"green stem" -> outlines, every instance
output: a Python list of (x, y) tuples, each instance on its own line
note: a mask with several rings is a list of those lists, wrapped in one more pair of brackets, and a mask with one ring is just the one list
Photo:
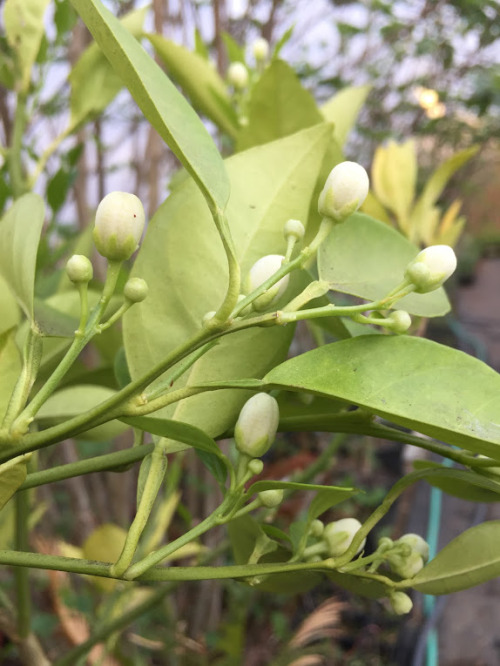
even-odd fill
[(142, 495), (138, 506), (136, 515), (128, 531), (125, 543), (119, 558), (110, 571), (111, 575), (119, 577), (129, 568), (135, 554), (140, 538), (150, 516), (155, 501), (164, 479), (167, 467), (167, 460), (164, 448), (161, 444), (156, 444), (153, 452), (151, 456), (151, 463)]
[[(189, 581), (225, 579), (236, 579), (269, 574), (313, 570), (321, 570), (328, 571), (337, 568), (338, 562), (331, 558), (319, 563), (277, 563), (230, 565), (217, 567), (211, 566), (171, 567), (156, 567), (137, 577), (137, 581), (146, 582)], [(110, 578), (111, 563), (26, 552), (0, 550), (0, 564), (18, 567), (26, 567), (39, 569), (65, 571), (72, 573)]]
[(12, 142), (8, 156), (8, 163), (10, 179), (14, 199), (18, 198), (28, 190), (23, 171), (22, 156), (22, 146), (24, 134), (27, 122), (27, 108), (26, 110), (27, 97), (26, 93), (20, 92), (17, 97), (17, 101), (12, 138)]
[(223, 244), (227, 259), (229, 276), (227, 293), (224, 300), (211, 321), (214, 327), (224, 324), (229, 320), (231, 313), (236, 304), (240, 291), (241, 278), (239, 265), (226, 218), (222, 211), (217, 208), (211, 212)]
[[(29, 581), (29, 573), (27, 569), (23, 568), (16, 568), (15, 574), (17, 609), (17, 627), (19, 638), (23, 641), (29, 636), (31, 629), (31, 603)], [(15, 538), (16, 548), (20, 551), (27, 551), (29, 546), (29, 529), (28, 525), (29, 511), (29, 493), (25, 491), (15, 495)]]
[(43, 152), (38, 161), (33, 172), (30, 176), (28, 180), (30, 188), (33, 188), (46, 165), (48, 160), (66, 137), (76, 128), (70, 124), (62, 133), (55, 138)]
[(2, 428), (8, 430), (24, 407), (28, 399), (32, 387), (37, 375), (42, 355), (42, 340), (38, 331), (35, 327), (31, 326), (28, 330), (23, 357), (23, 367), (19, 378), (16, 384), (13, 392), (3, 421)]
[(102, 295), (99, 302), (92, 312), (83, 335), (76, 335), (69, 349), (59, 364), (30, 403), (21, 413), (14, 423), (12, 429), (15, 436), (25, 432), (41, 407), (57, 388), (60, 382), (76, 360), (83, 349), (96, 333), (99, 322), (115, 289), (121, 264), (117, 262), (110, 262)]
[(154, 443), (141, 446), (80, 461), (29, 474), (24, 482), (17, 491), (20, 491), (48, 484), (83, 475), (101, 471), (111, 471), (115, 470), (120, 471), (119, 468), (128, 467), (130, 464), (141, 460), (154, 450)]
[(88, 283), (86, 282), (84, 283), (78, 283), (77, 287), (79, 292), (80, 300), (80, 320), (78, 329), (75, 335), (81, 337), (85, 336), (85, 331), (88, 320), (89, 313), (88, 300)]

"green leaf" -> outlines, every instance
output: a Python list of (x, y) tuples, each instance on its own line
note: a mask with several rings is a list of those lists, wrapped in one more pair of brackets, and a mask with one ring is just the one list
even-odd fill
[[(315, 514), (311, 519), (311, 521), (332, 506), (351, 497), (359, 491), (352, 488), (337, 487), (314, 484), (308, 484), (293, 482), (264, 480), (258, 481), (251, 485), (247, 491), (247, 495), (254, 495), (266, 490), (274, 489), (278, 489), (300, 491), (313, 491), (317, 493), (311, 504), (311, 514)], [(322, 510), (318, 513), (314, 513), (324, 504), (329, 504)], [(317, 500), (321, 495), (321, 500)]]
[(209, 62), (199, 55), (159, 35), (147, 34), (146, 36), (152, 44), (156, 52), (166, 67), (167, 72), (172, 79), (177, 82), (198, 112), (206, 116), (225, 132), (234, 138), (238, 130), (238, 121), (236, 113), (232, 107), (226, 84)]
[[(62, 389), (53, 394), (40, 409), (36, 417), (37, 422), (45, 425), (62, 422), (89, 410), (100, 404), (114, 395), (116, 391), (103, 386), (93, 385), (78, 385)], [(91, 429), (79, 435), (78, 438), (101, 441), (110, 439), (124, 432), (128, 428), (118, 421), (114, 420)]]
[(358, 86), (346, 87), (336, 94), (329, 100), (321, 106), (320, 111), (324, 118), (328, 121), (334, 123), (334, 136), (339, 146), (343, 147), (349, 134), (356, 122), (359, 113), (372, 87), (368, 85)]
[(322, 425), (324, 423), (329, 422), (342, 412), (344, 412), (346, 407), (345, 403), (327, 398), (322, 398), (308, 394), (302, 395), (291, 392), (281, 392), (278, 399), (280, 417), (279, 430), (283, 432), (317, 430), (323, 430)]
[(405, 336), (362, 336), (327, 345), (289, 360), (269, 372), (264, 379), (269, 388), (275, 387), (309, 391), (358, 405), (395, 423), (438, 439), (500, 460), (500, 425), (497, 420), (500, 412), (500, 376), (484, 363), (464, 353), (424, 339)]
[(45, 33), (44, 15), (50, 0), (6, 0), (3, 11), (3, 19), (7, 40), (10, 46), (15, 52), (21, 79), (21, 91), (26, 92), (29, 87), (31, 79), (31, 69), (36, 60), (42, 39)]
[(280, 53), (282, 49), (288, 42), (292, 36), (293, 32), (295, 28), (295, 25), (291, 25), (283, 34), (278, 41), (275, 46), (273, 51), (272, 58), (274, 60), (278, 58)]
[(14, 339), (14, 330), (6, 331), (0, 335), (0, 375), (1, 379), (0, 384), (0, 423), (3, 421), (11, 396), (13, 390), (15, 386), (22, 368), (21, 358)]
[[(354, 295), (371, 301), (381, 299), (402, 281), (407, 264), (418, 254), (420, 250), (399, 233), (385, 224), (363, 214), (354, 214), (345, 223), (336, 225), (326, 240), (320, 247), (318, 258), (318, 266), (320, 278), (329, 282), (332, 290)], [(411, 314), (429, 317), (442, 315), (449, 311), (450, 307), (445, 291), (441, 288), (427, 294), (411, 294), (396, 303), (395, 308), (407, 310)]]
[(12, 292), (9, 288), (3, 277), (0, 276), (0, 335), (17, 325), (20, 321), (20, 311), (15, 298)]
[(39, 299), (35, 299), (34, 306), (35, 313), (34, 316), (38, 330), (43, 336), (52, 337), (58, 337), (73, 338), (75, 332), (78, 328), (79, 322), (77, 318), (50, 306), (46, 301)]
[(248, 124), (240, 133), (237, 140), (237, 150), (240, 151), (284, 137), (322, 122), (322, 117), (311, 94), (303, 87), (293, 69), (287, 64), (280, 60), (274, 60), (265, 70), (261, 77), (252, 90), (249, 106), (248, 117)]
[(500, 521), (490, 521), (470, 528), (453, 540), (438, 553), (411, 581), (411, 586), (415, 589), (426, 594), (438, 595), (447, 594), (472, 587), (492, 579), (500, 575), (500, 551), (498, 547), (500, 540)]
[(25, 463), (21, 462), (13, 465), (10, 461), (1, 465), (0, 466), (0, 510), (4, 507), (24, 481), (27, 475), (27, 468)]
[(15, 202), (4, 216), (0, 222), (0, 273), (16, 296), (18, 301), (28, 318), (33, 318), (34, 287), (37, 252), (44, 221), (45, 212), (43, 200), (38, 195), (29, 193), (22, 196)]
[[(123, 87), (123, 82), (97, 44), (93, 42), (82, 54), (72, 69), (68, 78), (71, 87), (70, 98), (70, 126), (76, 127), (89, 117), (94, 117), (102, 112), (108, 106)], [(141, 37), (143, 24), (147, 11), (147, 7), (131, 12), (121, 19), (120, 23), (133, 37), (137, 38)]]
[[(429, 469), (440, 469), (448, 471), (446, 472), (455, 471), (459, 473), (455, 475), (445, 475), (441, 478), (438, 476), (430, 476), (426, 479), (431, 485), (452, 496), (469, 501), (482, 502), (500, 502), (500, 484), (485, 478), (474, 472), (461, 470), (452, 470), (432, 461), (422, 460), (415, 460), (413, 464), (416, 470)], [(485, 483), (485, 481), (490, 481), (490, 483)]]
[(104, 6), (100, 0), (71, 0), (74, 6), (84, 21), (107, 58), (130, 92), (147, 119), (169, 146), (196, 182), (207, 199), (220, 209), (224, 209), (229, 195), (229, 183), (220, 154), (208, 132), (194, 111), (154, 61), (134, 38)]
[(389, 588), (379, 581), (351, 574), (341, 573), (337, 571), (333, 571), (326, 574), (331, 581), (343, 588), (358, 595), (371, 599), (379, 599), (387, 596)]
[(226, 50), (227, 55), (230, 62), (240, 62), (245, 64), (245, 56), (244, 47), (240, 46), (232, 36), (224, 30), (221, 34)]
[(310, 523), (321, 515), (326, 511), (356, 494), (361, 491), (356, 489), (330, 486), (332, 487), (324, 487), (319, 490), (309, 506), (307, 517), (308, 523)]
[[(199, 331), (204, 314), (219, 307), (225, 295), (228, 278), (225, 257), (219, 238), (201, 197), (192, 183), (188, 181), (174, 191), (152, 219), (132, 272), (145, 279), (151, 289), (147, 300), (128, 311), (124, 319), (124, 340), (131, 376), (136, 379), (177, 347)], [(266, 254), (284, 252), (283, 223), (291, 217), (305, 220), (329, 130), (329, 126), (318, 126), (288, 138), (237, 155), (226, 161), (232, 189), (228, 210), (229, 224), (244, 277), (257, 259)], [(205, 354), (176, 382), (176, 388), (240, 378), (259, 377), (285, 358), (294, 328), (273, 328), (248, 329), (222, 338), (219, 345)], [(196, 425), (215, 437), (232, 427), (242, 405), (251, 393), (241, 390), (225, 390), (189, 398), (162, 412), (164, 416)]]

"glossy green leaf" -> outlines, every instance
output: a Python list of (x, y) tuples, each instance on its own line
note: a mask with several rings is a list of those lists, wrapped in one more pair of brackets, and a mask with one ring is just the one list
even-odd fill
[(437, 554), (411, 581), (411, 586), (422, 593), (435, 595), (448, 594), (475, 586), (492, 579), (500, 575), (500, 551), (498, 547), (500, 540), (500, 521), (490, 521), (470, 528), (454, 539)]
[[(435, 476), (430, 476), (426, 479), (431, 485), (452, 496), (469, 501), (482, 502), (500, 502), (500, 484), (471, 471), (457, 470), (451, 470), (458, 473), (455, 475), (443, 475), (443, 477)], [(430, 469), (441, 469), (450, 472), (450, 469), (443, 466), (438, 463), (426, 460), (417, 460), (413, 463), (415, 470)]]
[(14, 327), (20, 322), (20, 311), (15, 298), (4, 278), (0, 274), (0, 335)]
[(209, 201), (221, 210), (225, 207), (229, 194), (229, 183), (220, 154), (208, 132), (192, 108), (166, 76), (161, 69), (134, 38), (104, 6), (100, 0), (72, 0), (73, 5), (81, 16), (105, 55), (130, 92), (147, 119), (169, 146), (193, 178)]
[[(124, 317), (124, 339), (131, 376), (138, 377), (200, 330), (204, 313), (218, 308), (224, 297), (227, 285), (227, 267), (220, 240), (201, 197), (192, 183), (188, 182), (176, 189), (153, 218), (132, 272), (145, 279), (150, 287), (148, 299), (132, 308)], [(232, 193), (228, 208), (228, 220), (244, 277), (256, 260), (266, 254), (284, 252), (283, 224), (291, 217), (305, 220), (329, 130), (327, 126), (317, 126), (288, 138), (236, 155), (226, 162), (231, 179)], [(292, 327), (280, 329), (272, 327), (242, 331), (222, 338), (219, 344), (204, 355), (175, 383), (175, 387), (204, 384), (209, 381), (258, 377), (285, 358), (293, 331)], [(239, 410), (251, 392), (227, 390), (191, 397), (166, 410), (162, 415), (196, 425), (212, 436), (218, 436), (232, 426)]]
[(223, 80), (209, 62), (199, 55), (190, 51), (184, 47), (173, 42), (160, 35), (148, 34), (147, 37), (153, 46), (157, 54), (165, 66), (168, 74), (181, 88), (190, 100), (196, 110), (207, 117), (231, 137), (235, 137), (238, 130), (238, 122), (236, 114), (232, 106), (227, 87)]
[(28, 317), (32, 319), (33, 311), (34, 287), (37, 252), (44, 221), (45, 214), (44, 203), (40, 196), (30, 193), (22, 196), (15, 202), (4, 216), (0, 222), (0, 273), (15, 295), (20, 305)]
[(311, 503), (308, 510), (307, 517), (309, 523), (316, 519), (326, 511), (356, 494), (360, 492), (359, 490), (351, 488), (333, 487), (324, 487), (318, 491)]
[[(370, 301), (382, 298), (402, 281), (407, 264), (418, 254), (420, 250), (399, 233), (385, 224), (363, 214), (354, 214), (345, 223), (336, 225), (325, 242), (321, 245), (318, 257), (318, 265), (320, 278), (329, 282), (332, 290), (354, 295)], [(407, 310), (411, 314), (429, 317), (442, 315), (449, 311), (450, 305), (443, 289), (440, 288), (427, 294), (411, 294), (396, 303), (394, 308)]]
[(14, 494), (24, 481), (27, 475), (27, 468), (25, 462), (18, 463), (14, 465), (10, 462), (0, 465), (0, 511)]
[(265, 70), (261, 77), (252, 90), (248, 113), (248, 124), (240, 133), (237, 140), (237, 150), (243, 150), (287, 136), (322, 122), (322, 117), (311, 94), (301, 85), (300, 81), (292, 68), (282, 60), (274, 60)]
[(31, 80), (31, 69), (36, 60), (42, 39), (45, 33), (44, 15), (50, 0), (5, 0), (3, 11), (3, 21), (8, 44), (15, 52), (20, 74), (22, 91), (27, 91)]
[(1, 379), (0, 384), (0, 424), (3, 420), (10, 400), (11, 395), (21, 371), (22, 366), (20, 354), (14, 340), (14, 331), (6, 331), (0, 335), (0, 375)]
[(289, 360), (269, 372), (263, 380), (271, 386), (304, 390), (356, 404), (395, 423), (438, 439), (500, 460), (500, 375), (480, 361), (464, 353), (428, 340), (406, 336), (362, 336), (324, 346)]
[(333, 97), (319, 108), (325, 120), (334, 123), (334, 136), (339, 146), (343, 147), (351, 130), (353, 129), (360, 111), (372, 87), (368, 85), (358, 86), (347, 87), (336, 93)]
[(345, 403), (327, 398), (323, 398), (309, 394), (301, 394), (287, 391), (279, 393), (278, 400), (280, 416), (279, 430), (285, 432), (294, 431), (323, 430), (321, 424), (345, 411), (346, 407)]
[[(317, 498), (320, 494), (324, 494), (324, 500), (328, 502), (333, 501), (333, 503), (328, 506), (321, 512), (314, 515), (313, 519), (335, 504), (345, 500), (358, 492), (356, 489), (350, 488), (327, 486), (315, 484), (309, 484), (294, 482), (265, 480), (258, 481), (250, 486), (247, 492), (249, 496), (267, 490), (274, 489), (278, 489), (298, 491), (313, 491), (317, 493), (316, 498), (312, 501), (311, 506), (315, 506), (311, 509), (311, 513), (315, 513), (322, 502), (316, 502)], [(328, 495), (328, 500), (325, 499)]]

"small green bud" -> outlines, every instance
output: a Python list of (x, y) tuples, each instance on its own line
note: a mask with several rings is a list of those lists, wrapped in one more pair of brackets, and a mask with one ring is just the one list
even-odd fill
[(303, 239), (305, 234), (305, 230), (304, 226), (301, 221), (294, 219), (290, 219), (285, 223), (284, 230), (284, 236), (287, 241), (291, 236), (295, 238), (299, 241)]
[(318, 201), (318, 210), (320, 214), (339, 223), (360, 208), (369, 191), (369, 179), (366, 170), (359, 164), (349, 161), (345, 161), (335, 166), (330, 173)]
[(446, 245), (434, 245), (426, 248), (419, 253), (408, 265), (405, 272), (405, 278), (410, 282), (414, 284), (416, 293), (427, 293), (438, 288), (452, 275), (456, 268), (457, 264), (456, 256), (452, 248)]
[(126, 299), (132, 303), (137, 303), (145, 300), (148, 294), (149, 289), (147, 284), (145, 280), (141, 278), (136, 277), (134, 278), (130, 278), (125, 284), (123, 293)]
[(395, 591), (390, 594), (389, 599), (393, 610), (397, 615), (401, 615), (408, 614), (412, 610), (413, 604), (412, 600), (406, 593), (399, 591)]
[(216, 311), (208, 311), (203, 317), (202, 322), (203, 326), (207, 326), (216, 314)]
[(318, 519), (314, 519), (316, 520), (313, 520), (310, 526), (310, 532), (311, 536), (318, 538), (321, 537), (324, 531), (325, 527), (322, 521)]
[(259, 38), (254, 41), (252, 47), (252, 51), (256, 62), (262, 62), (266, 61), (269, 55), (269, 44), (267, 40), (263, 38)]
[[(334, 557), (343, 555), (351, 544), (356, 534), (361, 527), (361, 523), (356, 518), (346, 518), (330, 523), (324, 527), (323, 538), (327, 543), (330, 555)], [(361, 551), (366, 543), (366, 538), (359, 547), (357, 553)]]
[[(496, 481), (500, 480), (498, 478), (500, 475), (500, 467), (495, 466), (487, 467), (479, 466), (474, 468), (474, 471)], [(484, 459), (493, 460), (486, 455), (479, 454), (477, 457), (480, 459), (486, 460)]]
[[(267, 255), (257, 260), (250, 270), (245, 286), (248, 293), (250, 293), (256, 289), (280, 269), (284, 259), (284, 255)], [(280, 298), (287, 289), (289, 281), (289, 275), (286, 275), (255, 300), (252, 304), (255, 310), (259, 311), (265, 309)]]
[(66, 273), (71, 282), (76, 284), (87, 283), (93, 278), (93, 266), (89, 259), (83, 255), (73, 255), (68, 261), (66, 265)]
[(387, 319), (389, 323), (387, 327), (396, 333), (401, 334), (405, 333), (411, 325), (412, 321), (410, 316), (408, 312), (403, 310), (396, 310), (391, 313)]
[(413, 552), (415, 552), (422, 557), (425, 564), (429, 559), (429, 545), (419, 534), (409, 533), (404, 535), (399, 539), (397, 540), (396, 544), (408, 544), (411, 548)]
[(388, 554), (387, 559), (393, 572), (404, 579), (408, 579), (412, 578), (423, 568), (424, 564), (423, 557), (413, 550), (408, 556), (399, 552), (391, 553)]
[(95, 217), (95, 225), (93, 235), (94, 241), (100, 254), (109, 260), (116, 261), (123, 261), (129, 258), (137, 248), (143, 232), (145, 221), (145, 214), (141, 201), (133, 194), (122, 192), (113, 192), (105, 196), (98, 206)]
[(244, 405), (239, 415), (235, 428), (234, 434), (236, 446), (240, 452), (253, 458), (260, 457), (266, 453), (275, 439), (279, 420), (279, 410), (277, 400), (266, 393), (258, 393), (249, 399)]
[(243, 63), (239, 62), (234, 62), (230, 64), (228, 70), (227, 75), (229, 83), (233, 86), (235, 90), (239, 90), (240, 91), (244, 89), (248, 86), (249, 76), (248, 71), (246, 67)]
[(268, 508), (274, 508), (280, 505), (283, 500), (284, 493), (284, 489), (268, 489), (270, 490), (263, 491), (258, 494), (258, 497), (262, 504), (264, 506)]
[(261, 474), (263, 470), (264, 466), (264, 464), (262, 460), (258, 459), (253, 459), (248, 462), (247, 468), (253, 475), (257, 476)]

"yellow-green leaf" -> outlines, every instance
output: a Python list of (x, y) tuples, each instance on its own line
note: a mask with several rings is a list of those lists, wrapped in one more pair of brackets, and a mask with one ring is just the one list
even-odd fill
[(346, 87), (336, 94), (321, 107), (320, 111), (326, 120), (334, 123), (334, 137), (341, 148), (343, 147), (351, 130), (355, 124), (360, 111), (372, 87), (368, 85), (358, 86)]

